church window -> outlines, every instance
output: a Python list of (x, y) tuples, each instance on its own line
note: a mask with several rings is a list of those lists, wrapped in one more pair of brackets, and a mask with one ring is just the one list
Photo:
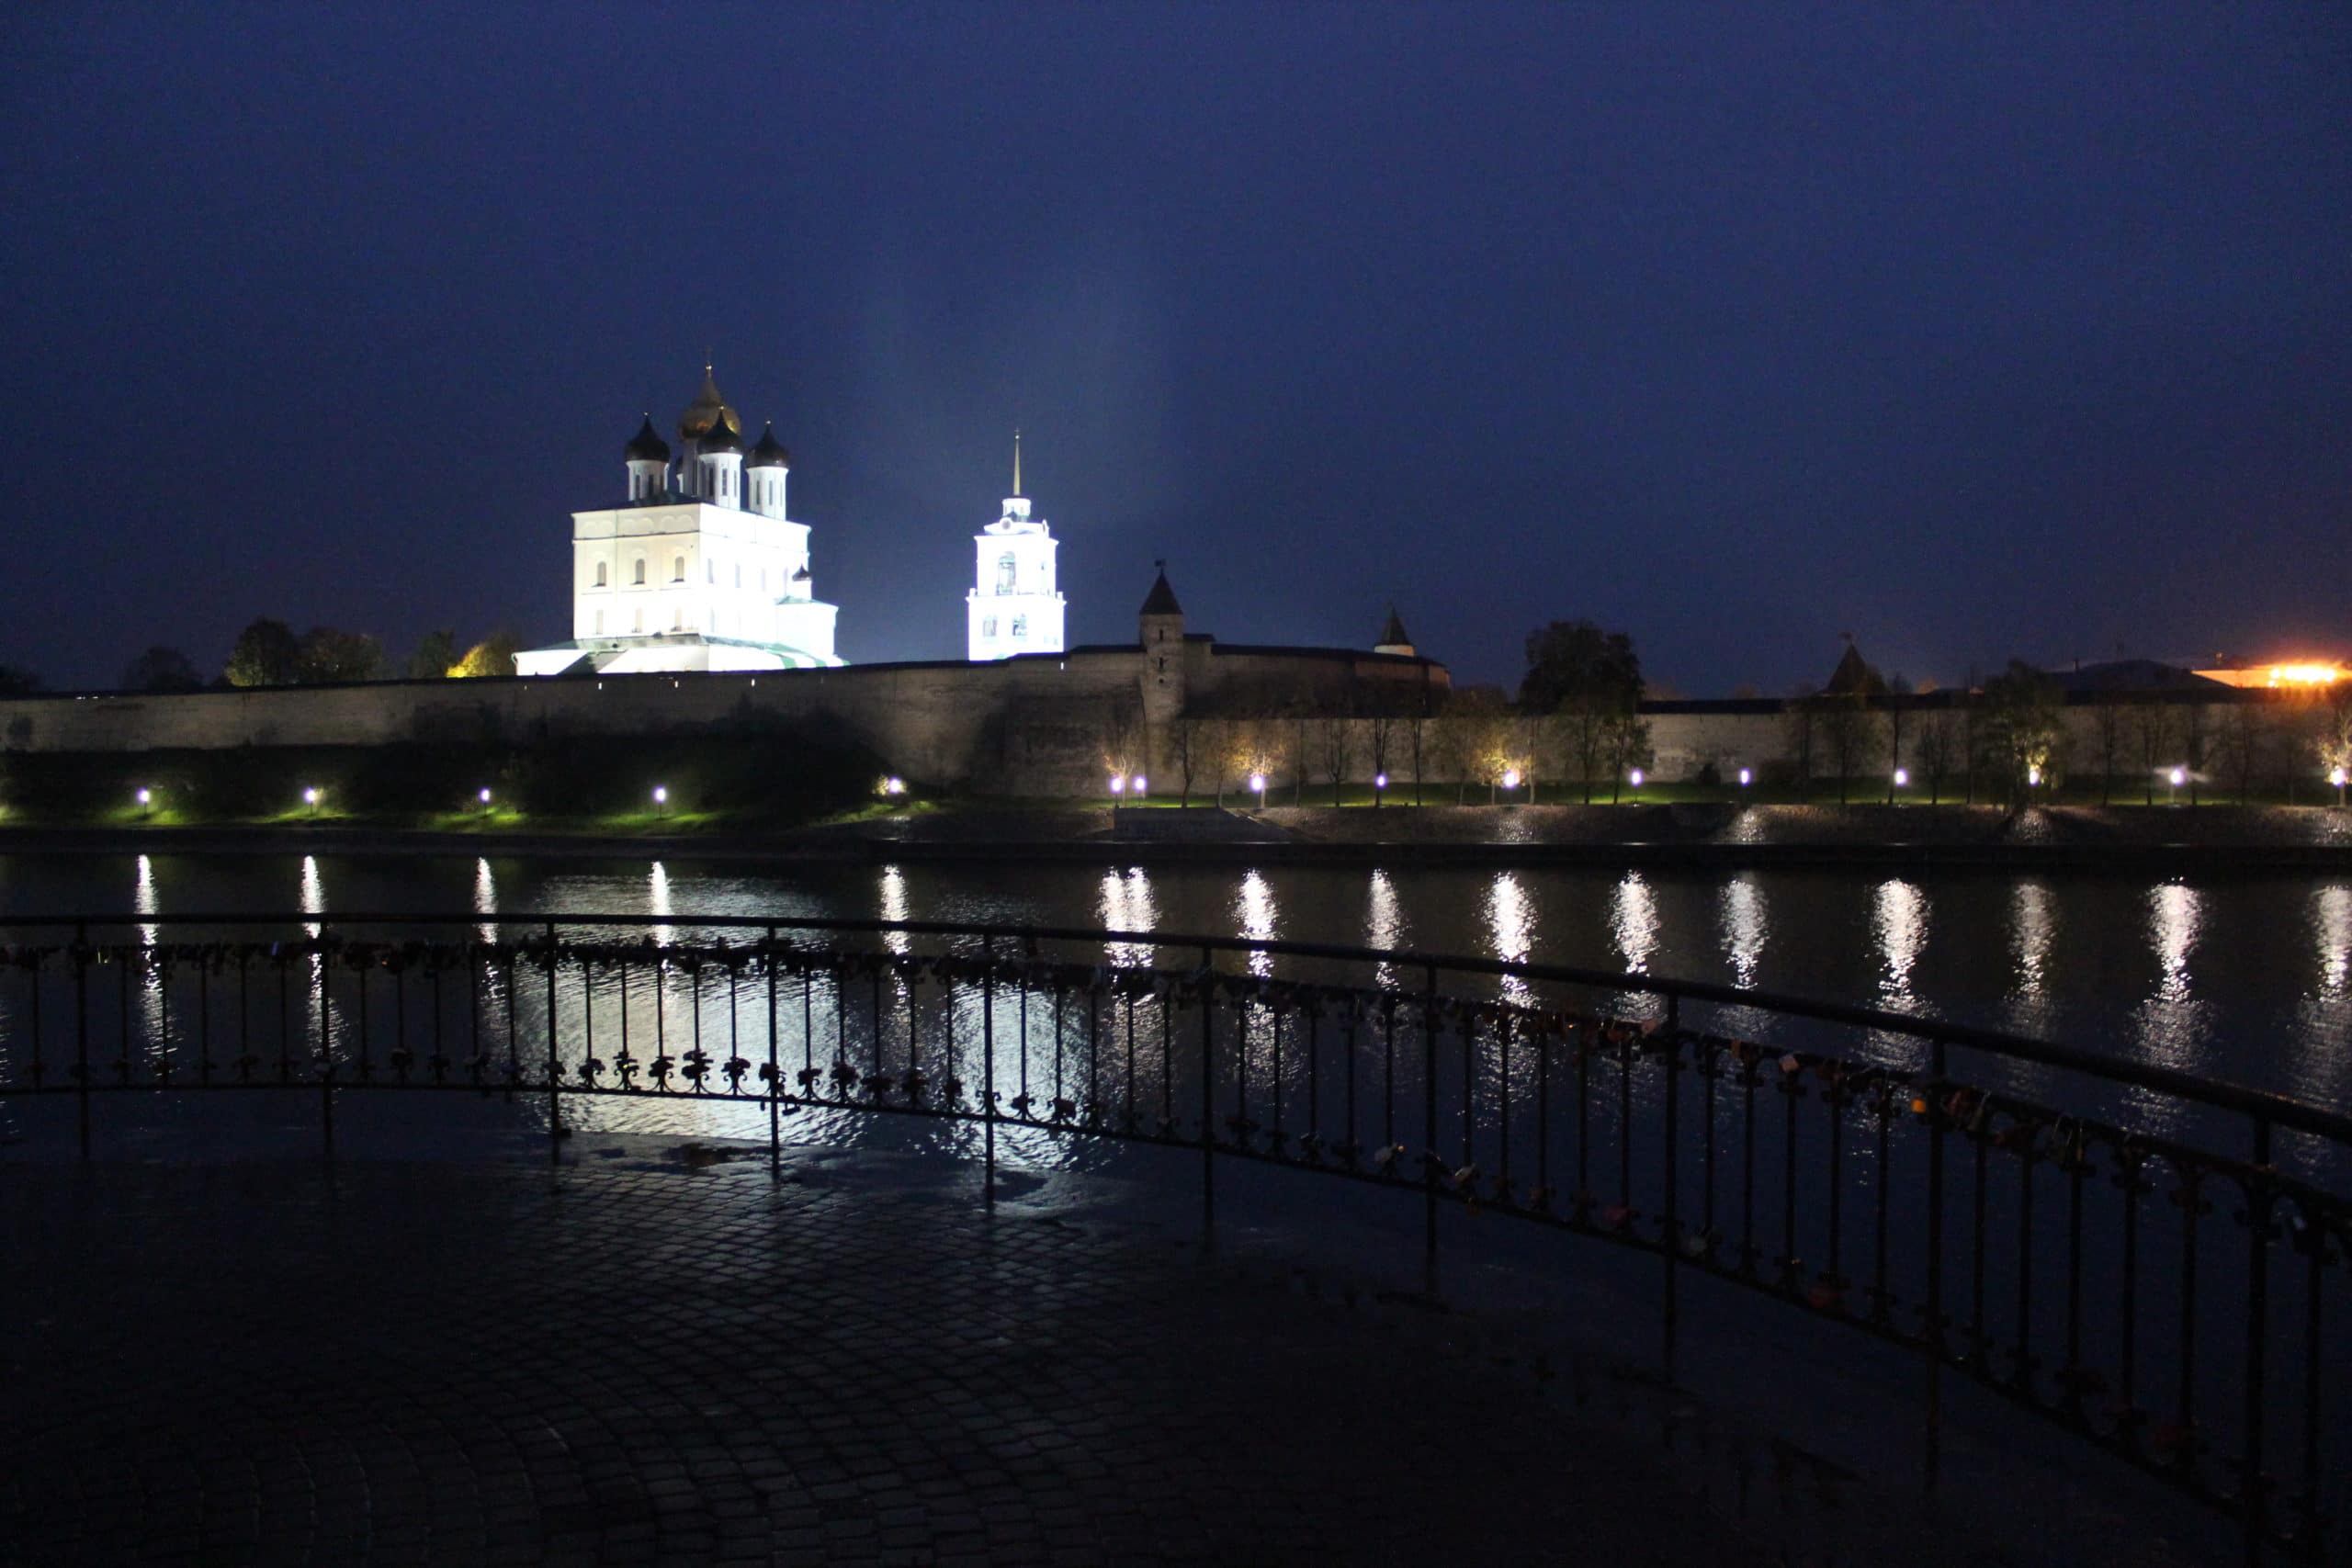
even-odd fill
[(595, 564), (594, 586), (601, 588), (607, 586), (607, 568), (606, 563), (600, 561)]
[(646, 582), (646, 560), (641, 556), (634, 560), (633, 581), (634, 585), (643, 586)]
[(994, 638), (997, 635), (997, 620), (993, 617), (988, 617), (983, 620), (981, 631), (983, 638)]
[(673, 558), (673, 582), (684, 582), (685, 579), (685, 558), (682, 554)]
[(1007, 594), (1015, 592), (1016, 557), (1009, 551), (1001, 555), (998, 563), (997, 593)]
[(1024, 639), (1027, 634), (1026, 616), (1014, 616), (1012, 622), (1011, 635), (1013, 639)]

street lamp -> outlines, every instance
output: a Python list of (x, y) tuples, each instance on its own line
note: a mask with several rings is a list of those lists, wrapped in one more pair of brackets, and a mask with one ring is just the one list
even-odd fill
[(907, 786), (903, 779), (895, 775), (884, 777), (879, 785), (879, 793), (886, 796), (897, 796), (904, 794)]
[(2029, 767), (2028, 784), (2030, 788), (2034, 787), (2039, 787), (2042, 782), (2042, 773), (2041, 768), (2037, 763)]
[(2329, 782), (2338, 792), (2338, 807), (2340, 810), (2344, 807), (2347, 780), (2347, 772), (2346, 766), (2338, 765), (2330, 770)]
[(304, 788), (303, 798), (310, 809), (310, 816), (316, 818), (318, 806), (321, 796), (321, 791), (315, 786)]
[(1634, 797), (1638, 800), (1638, 793), (1645, 780), (1645, 774), (1643, 769), (1635, 768), (1629, 772), (1629, 783)]
[(1126, 786), (1126, 779), (1121, 775), (1113, 775), (1109, 780), (1109, 791), (1114, 796), (1122, 795)]
[[(142, 818), (152, 816), (152, 795), (150, 788), (141, 786), (136, 793), (136, 798), (142, 809)], [(2340, 786), (2342, 770), (2338, 770), (2338, 782)]]
[(1259, 797), (1259, 806), (1261, 812), (1265, 807), (1265, 794), (1267, 784), (1266, 776), (1261, 772), (1253, 772), (1248, 778), (1249, 786)]
[(1743, 766), (1738, 772), (1737, 780), (1740, 788), (1744, 790), (1751, 785), (1753, 777), (1751, 769)]
[(1132, 794), (1139, 799), (1148, 794), (1148, 780), (1147, 776), (1139, 774), (1134, 776), (1131, 782)]
[(486, 812), (490, 807), (492, 797), (492, 791), (487, 787), (482, 787), (478, 792), (478, 800)]
[(666, 786), (657, 785), (652, 792), (652, 797), (660, 816), (666, 818), (668, 795)]
[(1388, 784), (1388, 775), (1384, 772), (1375, 774), (1374, 782), (1375, 793), (1374, 809), (1381, 805), (1382, 795)]
[(2177, 791), (2186, 782), (2186, 771), (2179, 767), (2174, 767), (2169, 772), (2167, 777), (2171, 791), (2170, 803), (2177, 805)]

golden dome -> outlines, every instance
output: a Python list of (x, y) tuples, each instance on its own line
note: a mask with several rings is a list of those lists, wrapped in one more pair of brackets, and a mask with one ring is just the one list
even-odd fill
[(740, 437), (743, 429), (738, 412), (726, 402), (715, 384), (710, 365), (707, 364), (705, 378), (699, 392), (682, 415), (678, 425), (681, 440), (696, 443), (722, 419), (730, 432)]

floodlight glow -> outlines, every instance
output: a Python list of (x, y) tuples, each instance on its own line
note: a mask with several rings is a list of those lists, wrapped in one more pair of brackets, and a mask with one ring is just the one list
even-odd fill
[(143, 806), (150, 804), (152, 798), (151, 792), (147, 787), (141, 787), (137, 792), (136, 797), (139, 803)]
[(1639, 788), (1644, 782), (1644, 771), (1637, 768), (1631, 771), (1629, 777), (1630, 783), (1634, 788)]
[(656, 804), (666, 804), (667, 796), (666, 786), (656, 786), (651, 794)]
[(1134, 794), (1139, 796), (1148, 793), (1148, 778), (1144, 775), (1139, 774), (1135, 776), (1132, 781), (1132, 789)]
[(880, 792), (887, 795), (901, 795), (907, 788), (903, 778), (893, 775), (885, 777), (880, 784)]
[(1738, 776), (1738, 784), (1744, 788), (1749, 786), (1752, 782), (1752, 773), (1750, 769), (1744, 767), (1739, 770)]
[(2177, 789), (2186, 783), (2187, 777), (2185, 770), (2176, 766), (2168, 775), (2170, 784)]
[[(2329, 783), (2335, 787), (2341, 789), (2346, 787), (2347, 780), (2346, 769), (2342, 766), (2333, 768), (2329, 775)], [(142, 790), (142, 800), (145, 794)]]
[(1894, 785), (1899, 788), (1907, 787), (1909, 784), (1909, 775), (1906, 769), (1897, 768), (1893, 774)]
[(320, 799), (320, 791), (313, 786), (303, 790), (303, 798), (306, 803), (315, 806)]
[(2042, 783), (2042, 773), (2041, 768), (2037, 765), (2033, 765), (2029, 768), (2028, 783), (2030, 787), (2037, 787)]
[(492, 792), (486, 786), (478, 791), (479, 801), (485, 806), (489, 805), (492, 796)]
[(1388, 775), (1384, 773), (1376, 773), (1374, 783), (1376, 790), (1385, 790), (1388, 784)]
[(1252, 773), (1249, 779), (1249, 785), (1251, 791), (1263, 795), (1266, 787), (1266, 780), (1263, 774), (1260, 773)]
[(1127, 783), (1124, 776), (1114, 775), (1109, 779), (1109, 788), (1111, 793), (1115, 795), (1124, 793)]
[(1506, 790), (1515, 789), (1520, 783), (1521, 775), (1516, 769), (1505, 770), (1500, 781), (1501, 786)]

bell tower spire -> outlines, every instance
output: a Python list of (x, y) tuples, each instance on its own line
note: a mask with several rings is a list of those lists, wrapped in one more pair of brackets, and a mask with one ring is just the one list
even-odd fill
[(1022, 496), (1020, 431), (1017, 426), (1013, 434), (1013, 472), (1012, 493), (1013, 497), (1018, 498)]

